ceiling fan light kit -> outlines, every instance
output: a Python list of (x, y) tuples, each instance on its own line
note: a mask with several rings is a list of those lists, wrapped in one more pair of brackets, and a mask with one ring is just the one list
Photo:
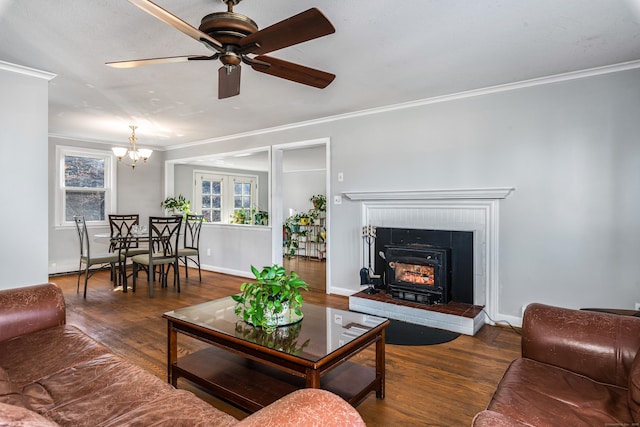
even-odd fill
[(194, 27), (149, 0), (130, 0), (128, 1), (153, 16), (203, 44), (215, 53), (210, 56), (190, 56), (155, 58), (127, 61), (108, 62), (107, 65), (118, 68), (126, 68), (163, 63), (180, 62), (203, 60), (220, 60), (218, 98), (222, 99), (238, 95), (240, 91), (240, 70), (242, 62), (259, 72), (317, 88), (326, 88), (334, 79), (336, 75), (319, 70), (267, 56), (265, 54), (334, 33), (335, 29), (325, 16), (316, 8), (312, 8), (263, 29), (259, 30), (257, 24), (249, 17), (233, 12), (233, 6), (238, 4), (241, 0), (223, 0), (229, 9), (225, 12), (216, 12), (208, 14), (202, 18), (199, 28)]

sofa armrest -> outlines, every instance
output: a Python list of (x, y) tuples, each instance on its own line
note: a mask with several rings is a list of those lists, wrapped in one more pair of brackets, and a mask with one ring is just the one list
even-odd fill
[(0, 343), (11, 338), (56, 326), (65, 324), (66, 316), (64, 297), (60, 288), (52, 283), (39, 285), (0, 290)]
[(526, 309), (523, 320), (522, 353), (523, 357), (556, 366), (583, 375), (600, 382), (627, 387), (630, 368), (640, 344), (640, 318), (605, 313), (555, 307), (539, 304), (531, 304)]
[(295, 391), (242, 420), (237, 427), (262, 427), (271, 425), (280, 427), (317, 426), (337, 427), (366, 426), (359, 414), (353, 407), (340, 397), (325, 390), (308, 388)]

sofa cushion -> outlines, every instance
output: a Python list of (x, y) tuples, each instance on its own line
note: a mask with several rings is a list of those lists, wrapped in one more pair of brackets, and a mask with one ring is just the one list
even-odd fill
[(50, 421), (38, 414), (25, 408), (20, 407), (3, 403), (0, 403), (0, 425), (8, 427), (54, 427), (59, 425)]
[(628, 405), (635, 423), (640, 423), (640, 352), (638, 352), (631, 367), (629, 378), (629, 382)]
[(189, 425), (195, 419), (221, 420), (214, 425), (231, 425), (237, 422), (234, 418), (212, 407), (187, 391), (177, 391), (174, 387), (142, 369), (113, 354), (105, 354), (41, 379), (23, 388), (23, 394), (28, 407), (62, 425), (84, 426), (107, 425), (160, 425), (164, 422), (174, 425), (181, 425), (176, 420), (184, 417), (189, 420)]
[(108, 349), (95, 341), (75, 327), (68, 325), (63, 325), (20, 336), (0, 343), (0, 367), (4, 369), (14, 385), (20, 388), (41, 378), (73, 366), (83, 361), (92, 359), (100, 355), (108, 353)]
[(213, 407), (190, 392), (183, 390), (175, 390), (170, 394), (165, 394), (104, 423), (102, 427), (138, 426), (171, 427), (177, 426), (204, 427), (214, 426), (219, 427), (229, 427), (239, 423), (234, 417)]
[(585, 376), (579, 375), (567, 370), (525, 358), (520, 358), (511, 363), (489, 405), (488, 409), (508, 416), (525, 424), (542, 425), (628, 425), (633, 422), (627, 403), (628, 389), (621, 387), (608, 385), (596, 382)]
[(14, 406), (25, 407), (24, 399), (20, 388), (15, 386), (11, 381), (8, 375), (5, 370), (0, 367), (0, 403), (8, 404)]

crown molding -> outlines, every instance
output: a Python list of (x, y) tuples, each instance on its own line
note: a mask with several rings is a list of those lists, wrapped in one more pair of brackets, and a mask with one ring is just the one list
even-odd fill
[(56, 77), (57, 75), (52, 73), (10, 63), (4, 61), (0, 61), (0, 70), (3, 70), (39, 78), (44, 79), (48, 81)]
[(336, 115), (305, 121), (251, 131), (187, 143), (174, 145), (165, 147), (168, 151), (219, 142), (261, 135), (332, 122), (347, 119), (376, 114), (439, 103), (515, 90), (596, 76), (640, 68), (640, 60), (626, 62), (548, 76), (472, 90), (428, 98), (380, 107)]

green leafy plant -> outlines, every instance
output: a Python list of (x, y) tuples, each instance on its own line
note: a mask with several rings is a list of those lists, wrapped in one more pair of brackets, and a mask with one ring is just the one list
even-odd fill
[(250, 212), (244, 209), (244, 208), (243, 209), (235, 210), (230, 216), (230, 220), (228, 221), (232, 224), (249, 224), (248, 220), (250, 219)]
[(190, 206), (190, 201), (186, 200), (185, 196), (181, 194), (176, 197), (168, 197), (161, 203), (161, 207), (167, 210), (173, 211), (175, 213), (179, 213), (183, 215), (192, 213)]
[(325, 212), (326, 210), (326, 196), (323, 194), (316, 194), (318, 195), (313, 195), (309, 200), (313, 203), (314, 207), (314, 209), (318, 211)]
[(301, 289), (308, 290), (308, 285), (293, 271), (287, 274), (286, 269), (279, 265), (275, 264), (271, 266), (265, 266), (261, 271), (251, 265), (251, 270), (255, 277), (255, 282), (248, 282), (242, 283), (240, 288), (241, 294), (231, 296), (236, 303), (235, 311), (236, 315), (242, 315), (244, 321), (267, 331), (273, 331), (277, 325), (274, 325), (270, 316), (276, 316), (284, 312), (287, 306), (289, 310), (299, 316), (303, 315), (300, 309), (303, 303)]
[(230, 216), (230, 224), (243, 224), (264, 225), (268, 225), (268, 212), (261, 210), (256, 207), (254, 207), (249, 210), (244, 208), (234, 211)]

